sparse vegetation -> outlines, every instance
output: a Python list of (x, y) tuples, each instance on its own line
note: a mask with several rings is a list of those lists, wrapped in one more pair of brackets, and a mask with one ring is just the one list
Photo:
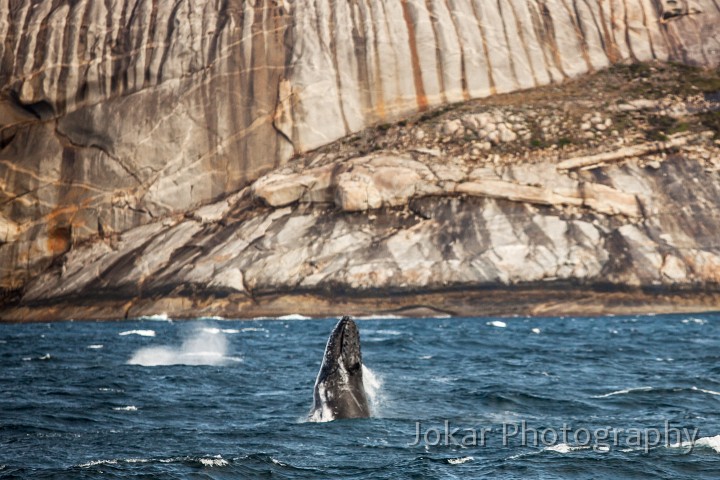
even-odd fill
[(715, 132), (716, 138), (720, 136), (720, 110), (710, 112), (706, 112), (699, 115), (699, 120), (702, 125), (707, 128)]
[(665, 141), (679, 133), (695, 133), (711, 129), (720, 135), (720, 114), (712, 109), (720, 109), (720, 70), (710, 70), (670, 64), (647, 63), (615, 66), (605, 70), (558, 84), (433, 108), (407, 117), (394, 123), (385, 122), (348, 138), (323, 147), (307, 158), (323, 155), (317, 164), (387, 150), (402, 152), (432, 151), (447, 158), (472, 157), (474, 162), (507, 163), (521, 161), (536, 161), (543, 157), (563, 157), (591, 154), (647, 141)]

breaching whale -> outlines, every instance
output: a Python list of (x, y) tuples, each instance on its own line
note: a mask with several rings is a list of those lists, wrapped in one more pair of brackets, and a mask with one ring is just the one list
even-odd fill
[(309, 417), (316, 421), (327, 421), (348, 418), (365, 418), (370, 416), (370, 411), (363, 383), (363, 372), (359, 333), (357, 326), (353, 320), (346, 316), (337, 323), (328, 340), (321, 367), (316, 380), (314, 390), (314, 405)]

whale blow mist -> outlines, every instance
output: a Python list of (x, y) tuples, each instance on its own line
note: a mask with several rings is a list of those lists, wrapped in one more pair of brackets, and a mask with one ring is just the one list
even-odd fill
[(205, 328), (195, 328), (185, 339), (179, 347), (171, 346), (157, 346), (141, 348), (134, 353), (127, 363), (131, 365), (152, 366), (175, 365), (221, 365), (232, 359), (225, 356), (229, 345), (226, 337), (219, 329)]

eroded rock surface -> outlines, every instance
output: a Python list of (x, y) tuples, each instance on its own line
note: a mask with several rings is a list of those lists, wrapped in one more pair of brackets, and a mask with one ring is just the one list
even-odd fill
[[(362, 129), (434, 106), (558, 82), (623, 61), (670, 60), (714, 67), (720, 60), (720, 10), (713, 0), (677, 3), (646, 0), (572, 2), (503, 0), (497, 3), (472, 0), (273, 1), (269, 0), (220, 2), (136, 0), (98, 1), (0, 0), (0, 289), (18, 289), (71, 248), (89, 239), (120, 233), (168, 215), (185, 212), (234, 192), (294, 156)], [(345, 205), (359, 210), (377, 205), (399, 205), (414, 187), (395, 176), (377, 192), (361, 193), (364, 185), (379, 185), (372, 172), (359, 169), (340, 182), (345, 188), (332, 193)], [(528, 130), (501, 127), (485, 131), (478, 152), (531, 135)], [(390, 200), (383, 189), (406, 189)], [(276, 203), (295, 193), (278, 191)], [(453, 126), (446, 133), (451, 136), (468, 125)], [(318, 187), (311, 189), (322, 197), (329, 194)]]
[(560, 162), (548, 160), (507, 164), (446, 157), (440, 152), (382, 152), (334, 161), (315, 168), (301, 169), (296, 164), (269, 174), (232, 197), (191, 212), (132, 229), (120, 235), (73, 248), (57, 266), (30, 282), (20, 303), (4, 312), (5, 319), (50, 318), (57, 315), (98, 318), (166, 313), (175, 316), (215, 315), (244, 317), (292, 312), (320, 315), (341, 311), (475, 314), (480, 303), (484, 313), (592, 313), (600, 311), (672, 311), (716, 307), (720, 282), (720, 250), (715, 240), (720, 234), (720, 185), (717, 181), (720, 146), (708, 135), (697, 135), (654, 165), (646, 154), (578, 171), (560, 168)]

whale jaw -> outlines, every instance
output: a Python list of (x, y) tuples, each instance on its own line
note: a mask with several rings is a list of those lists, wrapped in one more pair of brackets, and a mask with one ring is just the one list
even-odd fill
[(316, 380), (314, 391), (314, 405), (311, 414), (311, 419), (319, 421), (327, 421), (346, 418), (366, 418), (370, 416), (370, 411), (362, 377), (362, 356), (360, 346), (359, 332), (356, 323), (348, 317), (343, 317), (334, 328), (328, 340), (321, 367)]

